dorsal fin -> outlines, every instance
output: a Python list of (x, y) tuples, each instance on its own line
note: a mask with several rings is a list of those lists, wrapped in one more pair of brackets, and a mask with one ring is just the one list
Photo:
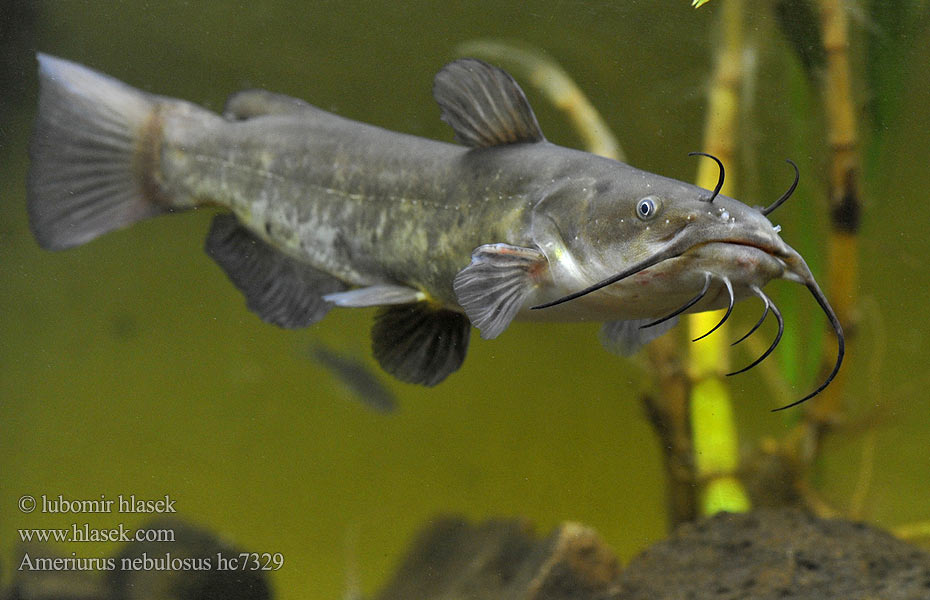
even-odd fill
[(475, 59), (460, 59), (448, 64), (437, 73), (434, 81), (433, 94), (441, 109), (441, 118), (452, 127), (459, 142), (472, 147), (487, 147), (515, 143), (541, 142), (545, 140), (534, 114), (522, 90), (509, 74), (501, 69)]

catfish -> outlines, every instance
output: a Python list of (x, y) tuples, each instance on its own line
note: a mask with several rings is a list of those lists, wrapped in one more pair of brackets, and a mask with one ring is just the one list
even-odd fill
[(839, 370), (845, 350), (840, 322), (801, 256), (784, 242), (767, 215), (790, 195), (798, 181), (770, 208), (752, 207), (719, 193), (724, 174), (713, 191), (547, 141), (521, 88), (504, 70), (475, 59), (458, 59), (439, 70), (432, 89), (443, 119), (455, 132), (456, 145), (399, 133), (344, 118), (294, 98), (262, 90), (245, 90), (230, 96), (221, 115), (185, 101), (147, 93), (74, 62), (39, 53), (39, 108), (30, 148), (27, 200), (31, 228), (41, 247), (61, 251), (150, 217), (202, 207), (218, 207), (206, 240), (206, 250), (245, 297), (248, 308), (266, 322), (285, 328), (304, 328), (321, 320), (334, 307), (378, 307), (372, 332), (373, 353), (383, 369), (402, 381), (433, 387), (462, 366), (473, 326), (488, 340), (501, 335), (514, 320), (603, 321), (602, 338), (608, 349), (627, 355), (672, 328), (680, 314), (727, 308), (725, 320), (738, 300), (757, 296), (766, 308), (753, 333), (771, 311), (779, 325), (774, 343), (750, 368), (768, 355), (781, 338), (784, 319), (762, 288), (775, 278), (806, 285), (834, 328), (839, 343), (836, 363), (824, 382), (791, 407), (823, 391)]

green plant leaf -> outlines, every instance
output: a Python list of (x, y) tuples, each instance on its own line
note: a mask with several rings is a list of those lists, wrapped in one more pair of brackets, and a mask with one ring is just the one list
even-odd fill
[(819, 16), (816, 9), (809, 0), (777, 0), (774, 7), (776, 18), (784, 36), (790, 43), (802, 64), (807, 77), (812, 80), (817, 78), (825, 67), (826, 61), (826, 55), (822, 41)]

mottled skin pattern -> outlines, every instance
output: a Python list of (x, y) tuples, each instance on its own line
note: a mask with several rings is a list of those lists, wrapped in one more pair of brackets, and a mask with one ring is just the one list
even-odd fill
[(491, 171), (469, 167), (468, 148), (405, 135), (344, 119), (317, 109), (307, 108), (298, 115), (268, 115), (232, 123), (203, 111), (177, 118), (165, 117), (162, 174), (173, 195), (191, 197), (196, 203), (211, 202), (230, 208), (245, 225), (274, 246), (352, 284), (398, 283), (421, 289), (444, 304), (456, 305), (451, 286), (453, 276), (468, 263), (472, 250), (483, 243), (507, 240), (514, 244), (528, 244), (523, 224), (532, 183), (528, 178), (498, 165)]
[[(162, 106), (163, 135), (160, 182), (176, 204), (218, 204), (232, 209), (243, 224), (276, 247), (355, 286), (395, 282), (421, 290), (450, 308), (458, 309), (451, 283), (478, 245), (499, 242), (542, 250), (549, 262), (526, 306), (585, 287), (648, 255), (687, 224), (701, 232), (694, 243), (747, 238), (764, 251), (745, 245), (719, 244), (713, 256), (699, 251), (671, 260), (585, 298), (545, 311), (521, 311), (520, 318), (591, 320), (654, 317), (678, 307), (702, 287), (704, 269), (733, 279), (738, 297), (749, 296), (748, 284), (761, 285), (783, 274), (784, 264), (771, 253), (787, 251), (766, 218), (738, 201), (721, 196), (708, 205), (709, 191), (607, 159), (543, 142), (473, 149), (393, 132), (345, 119), (306, 105), (292, 114), (258, 116), (242, 121), (228, 121), (184, 102)], [(636, 216), (636, 202), (648, 194), (659, 199), (660, 209), (655, 219), (645, 222)], [(693, 312), (724, 306), (722, 286), (717, 283)]]

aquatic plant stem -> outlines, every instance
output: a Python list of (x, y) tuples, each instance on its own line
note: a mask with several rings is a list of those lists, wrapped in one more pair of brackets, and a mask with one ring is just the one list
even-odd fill
[(678, 340), (674, 337), (667, 335), (655, 340), (646, 347), (651, 373), (658, 389), (658, 394), (644, 394), (643, 401), (648, 416), (660, 440), (667, 480), (667, 501), (669, 525), (673, 527), (684, 522), (692, 521), (697, 517), (698, 491), (694, 470), (694, 451), (691, 422), (690, 401), (692, 381), (685, 370)]
[[(643, 402), (648, 416), (659, 438), (666, 473), (667, 487), (668, 518), (670, 527), (695, 519), (697, 515), (697, 491), (695, 480), (689, 406), (691, 381), (685, 369), (679, 344), (673, 336), (662, 336), (646, 346), (649, 368), (659, 393), (644, 393)], [(485, 59), (506, 66), (518, 78), (530, 81), (554, 105), (564, 112), (590, 152), (618, 160), (625, 160), (621, 147), (606, 122), (567, 73), (550, 57), (540, 50), (496, 40), (474, 40), (459, 45), (455, 51), (460, 55)]]
[(510, 71), (519, 79), (526, 80), (545, 95), (550, 102), (565, 113), (575, 130), (581, 137), (588, 152), (622, 161), (626, 160), (622, 148), (599, 112), (590, 102), (584, 93), (562, 67), (544, 52), (538, 49), (495, 40), (473, 40), (458, 45), (455, 50), (458, 55), (485, 59), (501, 65)]
[[(836, 312), (847, 334), (847, 345), (854, 335), (858, 278), (858, 234), (861, 209), (860, 185), (861, 160), (855, 110), (852, 98), (847, 15), (841, 0), (819, 0), (822, 38), (826, 56), (826, 68), (822, 82), (830, 149), (830, 171), (829, 188), (830, 222), (827, 285)], [(807, 423), (817, 441), (838, 418), (842, 411), (849, 368), (841, 371), (820, 397), (806, 408)], [(823, 368), (829, 368), (832, 349), (825, 348)]]
[[(723, 378), (728, 362), (725, 325), (714, 334), (689, 348), (687, 371), (691, 379), (690, 418), (694, 451), (694, 468), (696, 480), (700, 485), (700, 514), (709, 515), (722, 511), (737, 512), (748, 510), (750, 505), (747, 493), (735, 475), (739, 465), (738, 437), (733, 415), (730, 395)], [(737, 125), (741, 79), (743, 0), (727, 0), (719, 5), (724, 39), (717, 53), (714, 75), (708, 95), (703, 150), (718, 157), (726, 166), (728, 176), (724, 184), (724, 192), (731, 188), (735, 179), (733, 140), (737, 140)], [(687, 320), (691, 339), (703, 334), (721, 320), (721, 310), (690, 315)], [(717, 166), (710, 161), (701, 161), (696, 184), (711, 190), (718, 179)]]

